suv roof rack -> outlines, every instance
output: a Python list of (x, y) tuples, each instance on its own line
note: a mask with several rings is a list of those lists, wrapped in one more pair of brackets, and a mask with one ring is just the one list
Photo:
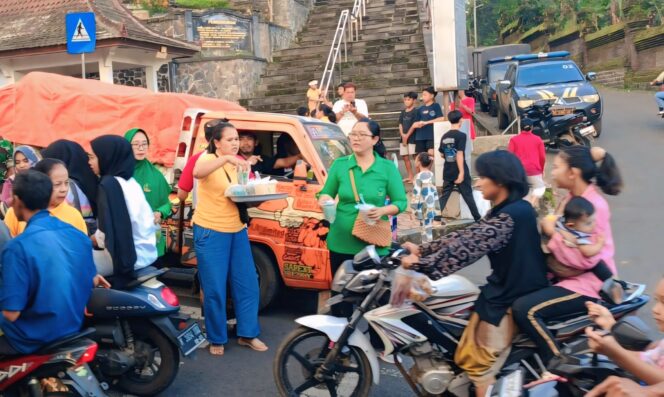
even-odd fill
[(520, 62), (540, 60), (559, 58), (566, 58), (570, 56), (570, 53), (567, 51), (554, 51), (556, 52), (542, 53), (544, 52), (529, 54), (522, 54), (511, 56), (493, 58), (488, 61), (489, 64), (510, 61), (515, 61)]

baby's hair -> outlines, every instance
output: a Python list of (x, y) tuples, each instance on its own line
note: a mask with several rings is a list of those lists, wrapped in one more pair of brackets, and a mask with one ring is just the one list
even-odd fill
[(431, 156), (427, 153), (423, 152), (419, 154), (418, 155), (416, 159), (418, 160), (421, 165), (421, 166), (425, 168), (429, 168), (431, 165), (433, 160)]
[(585, 216), (589, 216), (593, 215), (595, 211), (594, 207), (592, 203), (586, 199), (582, 197), (572, 197), (566, 205), (564, 209), (564, 213), (565, 221), (575, 221), (580, 219)]

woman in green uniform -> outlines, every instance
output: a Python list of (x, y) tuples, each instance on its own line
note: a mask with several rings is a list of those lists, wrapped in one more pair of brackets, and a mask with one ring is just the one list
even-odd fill
[[(327, 245), (330, 252), (330, 263), (332, 276), (345, 260), (351, 259), (368, 244), (354, 236), (352, 232), (358, 213), (350, 176), (352, 171), (358, 195), (367, 203), (376, 206), (367, 214), (371, 220), (386, 219), (390, 216), (395, 216), (407, 208), (407, 197), (400, 173), (393, 163), (380, 155), (384, 148), (380, 139), (380, 127), (376, 122), (369, 119), (363, 119), (356, 123), (348, 136), (353, 151), (352, 155), (336, 159), (330, 169), (325, 185), (319, 194), (319, 202), (321, 206), (338, 196), (336, 216), (331, 226), (327, 239)], [(379, 255), (385, 255), (388, 251), (388, 247), (377, 247)], [(385, 205), (386, 197), (390, 198), (391, 204)]]
[[(146, 198), (154, 214), (155, 224), (160, 224), (162, 220), (171, 215), (172, 207), (169, 198), (172, 189), (161, 172), (147, 159), (147, 155), (149, 148), (149, 138), (147, 134), (143, 129), (135, 128), (125, 132), (125, 139), (130, 142), (136, 162), (133, 178), (137, 181), (142, 188)], [(157, 249), (159, 257), (164, 256), (166, 249), (166, 240), (163, 232), (159, 232), (157, 236)]]

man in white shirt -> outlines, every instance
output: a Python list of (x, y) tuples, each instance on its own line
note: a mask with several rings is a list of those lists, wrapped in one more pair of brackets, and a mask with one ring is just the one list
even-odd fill
[(356, 86), (352, 83), (346, 83), (344, 86), (344, 90), (342, 99), (336, 101), (333, 107), (333, 111), (336, 113), (337, 123), (342, 130), (347, 135), (350, 133), (355, 123), (360, 119), (369, 117), (368, 107), (365, 101), (360, 99), (356, 99)]

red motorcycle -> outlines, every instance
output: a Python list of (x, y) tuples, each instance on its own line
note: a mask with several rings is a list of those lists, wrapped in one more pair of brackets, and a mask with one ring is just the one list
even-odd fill
[(95, 357), (98, 344), (84, 337), (93, 333), (95, 329), (88, 329), (79, 333), (51, 343), (33, 354), (28, 355), (0, 356), (0, 396), (22, 396), (39, 397), (52, 395), (65, 396), (81, 396), (100, 397), (105, 396), (96, 378), (88, 365)]

